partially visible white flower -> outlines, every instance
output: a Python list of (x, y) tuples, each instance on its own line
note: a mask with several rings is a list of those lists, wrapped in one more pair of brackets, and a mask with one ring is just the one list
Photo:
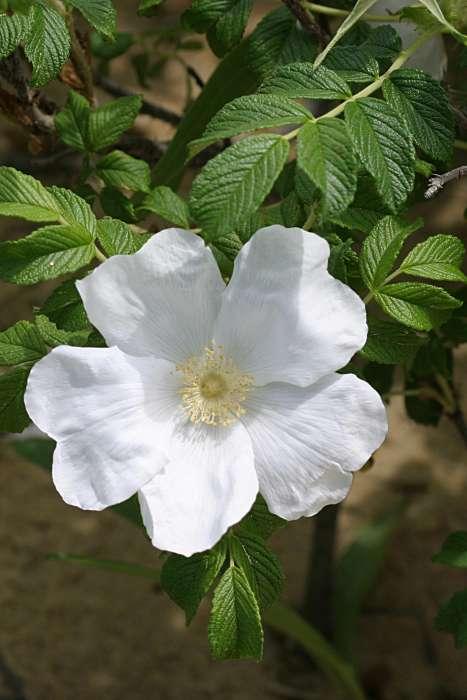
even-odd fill
[[(404, 67), (418, 68), (429, 74), (437, 80), (441, 80), (447, 67), (447, 55), (444, 46), (443, 40), (441, 35), (436, 35), (422, 46), (407, 62)], [(374, 14), (396, 13), (404, 7), (414, 4), (407, 0), (378, 0), (378, 2), (370, 8), (369, 13)], [(422, 30), (415, 25), (409, 22), (402, 22), (392, 25), (401, 36), (403, 47), (406, 48), (415, 41)], [(372, 23), (372, 27), (385, 22), (379, 23)]]
[(187, 555), (208, 549), (250, 510), (259, 489), (272, 512), (287, 519), (315, 515), (323, 506), (341, 501), (351, 488), (352, 472), (360, 468), (383, 441), (387, 428), (384, 404), (370, 385), (349, 374), (336, 374), (365, 343), (367, 331), (364, 304), (351, 289), (327, 274), (329, 247), (325, 239), (300, 229), (274, 226), (259, 230), (238, 254), (232, 279), (226, 289), (211, 251), (191, 232), (172, 228), (158, 233), (134, 256), (114, 256), (77, 284), (90, 320), (105, 336), (109, 349), (58, 347), (33, 367), (25, 396), (27, 411), (38, 426), (58, 442), (53, 465), (54, 483), (66, 502), (82, 508), (98, 510), (124, 500), (138, 491), (144, 522), (155, 547)]

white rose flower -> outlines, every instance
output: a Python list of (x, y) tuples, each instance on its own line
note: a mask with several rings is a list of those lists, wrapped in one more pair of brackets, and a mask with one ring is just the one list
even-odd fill
[(323, 506), (341, 501), (351, 488), (352, 472), (360, 468), (384, 440), (387, 430), (386, 411), (378, 394), (367, 383), (350, 374), (335, 374), (366, 341), (365, 305), (351, 289), (327, 274), (329, 247), (325, 239), (300, 229), (273, 226), (259, 230), (239, 253), (231, 281), (226, 288), (210, 249), (192, 232), (172, 228), (156, 234), (136, 255), (111, 257), (77, 285), (90, 319), (103, 335), (110, 348), (58, 347), (33, 367), (24, 400), (32, 420), (57, 442), (52, 471), (55, 486), (67, 503), (86, 509), (100, 510), (138, 493), (145, 525), (155, 546), (188, 556), (211, 547), (250, 510), (259, 490), (272, 512), (286, 519), (315, 515)]

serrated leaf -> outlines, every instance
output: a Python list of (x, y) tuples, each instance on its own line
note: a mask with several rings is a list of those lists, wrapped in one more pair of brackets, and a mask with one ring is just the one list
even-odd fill
[(33, 323), (26, 321), (19, 321), (15, 325), (0, 333), (0, 365), (15, 365), (27, 362), (35, 362), (47, 353), (47, 349), (39, 333)]
[(24, 46), (26, 55), (33, 68), (31, 84), (36, 87), (40, 87), (57, 76), (69, 56), (71, 45), (70, 37), (64, 18), (53, 8), (45, 4), (36, 4), (31, 7), (28, 17), (28, 27)]
[(436, 629), (453, 634), (456, 648), (463, 648), (467, 646), (467, 589), (454, 594), (451, 599), (442, 605), (435, 620), (435, 625)]
[(95, 237), (97, 224), (96, 218), (88, 203), (83, 199), (68, 189), (52, 186), (47, 189), (53, 195), (59, 217), (59, 220), (71, 226), (81, 233), (84, 237), (88, 236), (92, 239)]
[(261, 659), (263, 646), (263, 634), (258, 604), (244, 573), (235, 566), (230, 566), (222, 577), (214, 593), (212, 609), (208, 630), (209, 641), (212, 655), (217, 659), (246, 658)]
[(334, 49), (327, 55), (324, 65), (329, 69), (333, 71), (343, 79), (348, 82), (355, 83), (369, 83), (374, 81), (379, 75), (379, 66), (374, 56), (367, 50), (361, 46), (357, 47), (351, 46), (341, 46)]
[(1, 60), (10, 55), (23, 40), (26, 34), (28, 25), (27, 19), (24, 15), (18, 14), (9, 15), (5, 14), (0, 14), (0, 60)]
[(399, 32), (393, 27), (386, 24), (381, 26), (377, 26), (371, 29), (365, 40), (361, 45), (362, 50), (369, 50), (372, 56), (382, 62), (391, 61), (399, 54), (402, 48), (402, 42)]
[(190, 217), (188, 205), (185, 201), (170, 188), (165, 186), (160, 186), (155, 188), (145, 196), (141, 204), (138, 211), (146, 213), (154, 213), (169, 222), (188, 229), (190, 226)]
[(248, 137), (230, 147), (211, 160), (194, 180), (190, 200), (190, 209), (196, 221), (204, 230), (211, 240), (231, 232), (240, 220), (246, 218), (260, 205), (271, 190), (285, 163), (289, 152), (289, 144), (283, 137), (274, 135)]
[(279, 95), (296, 98), (343, 100), (351, 95), (350, 88), (344, 79), (336, 73), (328, 68), (321, 66), (314, 68), (308, 62), (295, 62), (280, 67), (262, 83), (258, 93)]
[(0, 278), (6, 281), (24, 285), (29, 285), (57, 277), (63, 274), (78, 270), (91, 262), (95, 253), (95, 247), (91, 236), (69, 225), (46, 226), (21, 239), (0, 243)]
[(242, 133), (267, 128), (288, 125), (300, 125), (313, 118), (312, 114), (302, 106), (284, 97), (279, 97), (275, 95), (252, 95), (240, 97), (227, 104), (209, 123), (201, 139), (197, 139), (190, 144), (189, 149), (190, 157), (196, 154), (213, 142)]
[(217, 56), (222, 57), (240, 43), (244, 33), (253, 5), (253, 0), (229, 0), (230, 7), (223, 12), (217, 21), (208, 29), (207, 36), (208, 41), (211, 48)]
[(379, 292), (375, 294), (375, 299), (386, 313), (402, 323), (417, 330), (430, 330), (440, 324), (447, 316), (446, 311), (458, 307), (461, 303), (442, 288), (422, 283), (405, 282), (385, 285)]
[(226, 550), (225, 541), (221, 541), (217, 546), (208, 551), (188, 557), (172, 554), (167, 558), (161, 571), (161, 586), (171, 599), (185, 611), (187, 626), (195, 615), (202, 600), (208, 592), (219, 574), (226, 557)]
[(438, 563), (460, 568), (467, 568), (467, 531), (459, 531), (450, 534), (442, 545), (440, 552), (433, 556), (432, 561)]
[(231, 545), (233, 544), (232, 551), (236, 564), (242, 569), (248, 580), (261, 609), (268, 607), (279, 597), (282, 589), (284, 578), (279, 559), (266, 545), (262, 538), (245, 531), (239, 531), (237, 536), (232, 536)]
[(259, 494), (252, 508), (245, 518), (241, 521), (240, 530), (245, 532), (249, 532), (266, 540), (278, 529), (285, 526), (286, 521), (279, 517), (269, 512), (267, 505), (262, 496)]
[(209, 245), (213, 253), (220, 270), (223, 275), (227, 277), (231, 276), (233, 269), (233, 264), (236, 257), (242, 246), (242, 241), (237, 234), (232, 234), (230, 235), (217, 238), (214, 244)]
[(382, 201), (380, 196), (377, 191), (374, 180), (370, 174), (364, 172), (359, 174), (356, 193), (353, 201), (348, 208), (337, 216), (333, 217), (333, 221), (345, 228), (361, 231), (365, 233), (370, 233), (378, 221), (390, 213)]
[(10, 167), (0, 167), (0, 215), (19, 217), (30, 221), (41, 222), (50, 222), (57, 221), (57, 204), (55, 198), (39, 181)]
[(68, 331), (58, 328), (46, 315), (38, 315), (36, 318), (36, 328), (46, 345), (52, 348), (62, 345), (67, 345), (81, 347), (86, 346), (91, 332), (91, 328), (74, 331)]
[(306, 173), (322, 193), (322, 214), (324, 218), (338, 214), (346, 209), (353, 199), (356, 191), (357, 183), (357, 164), (352, 151), (350, 141), (343, 121), (336, 118), (330, 118), (325, 120), (307, 123), (301, 129), (298, 136), (297, 155), (298, 166)]
[(97, 175), (103, 180), (105, 184), (114, 187), (121, 187), (126, 188), (134, 192), (147, 192), (150, 188), (151, 178), (149, 165), (144, 161), (133, 157), (119, 150), (115, 150), (101, 158), (97, 164), (96, 169)]
[(113, 218), (121, 220), (128, 223), (133, 223), (137, 220), (137, 216), (134, 203), (122, 192), (118, 189), (106, 186), (99, 192), (100, 203), (105, 214)]
[(45, 315), (61, 329), (73, 331), (85, 329), (89, 327), (89, 322), (80, 296), (76, 287), (75, 280), (67, 280), (55, 289), (42, 306), (40, 310), (41, 314)]
[(22, 432), (30, 422), (24, 404), (24, 394), (30, 369), (17, 368), (5, 374), (0, 374), (0, 432)]
[(381, 286), (392, 269), (406, 238), (420, 226), (419, 222), (409, 223), (388, 215), (378, 222), (364, 242), (360, 259), (360, 272), (365, 285), (371, 290), (376, 290)]
[(411, 361), (420, 347), (424, 343), (424, 339), (408, 328), (392, 322), (369, 317), (367, 322), (369, 327), (367, 341), (360, 353), (369, 360), (375, 362), (382, 364), (401, 364)]
[(116, 30), (116, 13), (111, 0), (68, 0), (71, 5), (80, 11), (89, 24), (98, 31), (106, 36), (113, 37)]
[(347, 104), (345, 108), (346, 125), (354, 148), (368, 172), (374, 177), (377, 189), (386, 205), (394, 212), (398, 210), (412, 190), (415, 178), (415, 152), (410, 134), (404, 122), (389, 104), (375, 98), (365, 98)]
[(408, 275), (441, 280), (466, 282), (467, 278), (460, 269), (464, 256), (465, 250), (462, 241), (455, 236), (439, 234), (431, 237), (415, 246), (400, 265), (400, 271)]
[(77, 92), (70, 90), (68, 94), (67, 102), (64, 108), (55, 117), (55, 125), (58, 133), (62, 141), (66, 144), (79, 151), (84, 152), (88, 151), (88, 129), (91, 110), (88, 101)]
[(315, 67), (321, 64), (335, 45), (370, 8), (375, 4), (377, 0), (357, 0), (349, 14), (344, 20), (324, 50), (319, 54), (314, 63)]
[(132, 127), (141, 107), (142, 101), (139, 96), (132, 96), (130, 97), (122, 97), (107, 103), (91, 112), (89, 120), (89, 145), (91, 150), (96, 151), (102, 150), (116, 143), (125, 131)]
[(141, 234), (133, 233), (129, 226), (124, 222), (108, 217), (98, 220), (97, 231), (97, 237), (104, 251), (108, 256), (119, 255), (131, 255), (138, 251), (150, 238), (152, 234)]
[(394, 107), (395, 111), (404, 116), (409, 129), (417, 146), (427, 154), (436, 160), (448, 161), (452, 154), (454, 139), (454, 121), (446, 93), (438, 82), (422, 71), (413, 69), (404, 69), (393, 72), (389, 79), (383, 83), (383, 93), (387, 101)]

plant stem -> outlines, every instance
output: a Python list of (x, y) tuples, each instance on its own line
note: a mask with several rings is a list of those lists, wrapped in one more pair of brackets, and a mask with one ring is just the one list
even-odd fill
[(303, 615), (328, 641), (332, 640), (334, 627), (333, 596), (334, 566), (338, 520), (340, 504), (326, 506), (312, 520), (314, 527), (311, 545), (303, 606)]
[(101, 262), (105, 262), (107, 259), (107, 257), (101, 252), (97, 246), (95, 246), (95, 258)]
[(84, 94), (91, 104), (95, 104), (93, 79), (92, 70), (75, 30), (72, 10), (66, 14), (65, 19), (71, 40), (71, 58), (77, 73), (83, 84)]
[[(347, 17), (350, 13), (350, 11), (318, 4), (311, 2), (303, 2), (304, 6), (312, 12), (334, 17)], [(400, 14), (388, 14), (378, 15), (366, 14), (361, 18), (366, 21), (383, 22), (400, 22)]]
[(300, 2), (300, 0), (281, 0), (287, 6), (291, 13), (295, 16), (302, 26), (305, 31), (312, 36), (319, 42), (320, 46), (324, 46), (328, 38), (326, 33), (318, 23), (310, 14), (304, 3)]

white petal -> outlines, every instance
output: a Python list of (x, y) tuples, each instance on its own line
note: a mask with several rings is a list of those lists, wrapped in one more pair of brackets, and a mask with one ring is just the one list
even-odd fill
[(191, 232), (178, 229), (167, 229), (153, 236), (134, 256), (114, 256), (94, 270), (89, 276), (76, 284), (91, 322), (100, 330), (109, 345), (115, 345), (132, 356), (153, 355), (176, 363), (198, 354), (211, 342), (213, 324), (219, 310), (221, 295), (225, 287), (212, 253), (200, 238)]
[(178, 401), (173, 365), (165, 361), (148, 358), (135, 358), (125, 355), (119, 349), (76, 348), (63, 346), (54, 350), (34, 366), (29, 377), (25, 398), (27, 411), (38, 427), (58, 442), (54, 455), (53, 476), (55, 486), (67, 503), (86, 509), (98, 510), (127, 499), (167, 464), (166, 447), (163, 441), (165, 423), (171, 419)]
[(370, 385), (349, 374), (333, 374), (306, 388), (283, 384), (273, 384), (254, 390), (246, 403), (247, 412), (242, 420), (252, 440), (261, 493), (273, 513), (290, 520), (303, 516), (313, 515), (325, 505), (338, 502), (344, 498), (351, 484), (351, 472), (361, 468), (384, 440), (387, 430), (386, 412), (380, 397)]
[(326, 268), (330, 249), (326, 241), (315, 234), (296, 228), (271, 226), (258, 231), (242, 249), (236, 260), (232, 279), (223, 296), (223, 303), (213, 336), (242, 370), (252, 374), (257, 385), (280, 381), (306, 386), (329, 373), (346, 365), (354, 353), (364, 345), (367, 332), (365, 308), (360, 298), (348, 287), (329, 275)]
[[(430, 74), (437, 80), (441, 80), (447, 67), (447, 57), (442, 36), (437, 35), (421, 46), (407, 62), (404, 67), (418, 68)], [(401, 35), (403, 48), (406, 48), (416, 40), (420, 33), (420, 29), (413, 24), (408, 22), (400, 22), (391, 26)], [(380, 0), (371, 8), (371, 13), (378, 14), (383, 14), (389, 12), (396, 13), (404, 7), (408, 5), (407, 0)], [(372, 27), (387, 24), (387, 22), (382, 22), (378, 23), (372, 23)]]
[(258, 482), (254, 466), (253, 452), (248, 434), (240, 422), (226, 428), (188, 424), (179, 430), (173, 445), (175, 451), (174, 458), (162, 473), (141, 489), (139, 496), (143, 520), (154, 545), (160, 549), (188, 556), (211, 548), (231, 526), (241, 520), (251, 508), (258, 492)]

